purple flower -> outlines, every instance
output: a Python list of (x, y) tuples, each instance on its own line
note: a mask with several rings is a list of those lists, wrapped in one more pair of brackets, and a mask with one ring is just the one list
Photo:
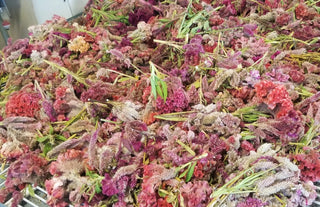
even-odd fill
[(129, 39), (124, 37), (124, 39), (123, 37), (119, 45), (120, 49), (122, 47), (130, 46), (134, 46), (133, 45)]
[(180, 77), (183, 82), (186, 81), (188, 81), (188, 67), (186, 67), (181, 69), (175, 68), (170, 71), (170, 75), (178, 77)]
[(255, 62), (259, 60), (263, 57), (262, 55), (258, 55), (253, 57), (252, 56), (252, 60)]
[(91, 85), (90, 85), (89, 89), (81, 94), (81, 98), (80, 99), (84, 102), (90, 101), (91, 100), (100, 101), (104, 101), (107, 99), (112, 98), (113, 95), (120, 95), (121, 93), (121, 92), (118, 87), (115, 86), (109, 83), (100, 81), (96, 81), (96, 82)]
[(179, 112), (184, 110), (188, 107), (189, 103), (186, 97), (185, 92), (181, 89), (179, 90), (174, 91), (172, 95), (168, 97), (165, 103), (164, 102), (162, 98), (158, 97), (156, 101), (157, 107), (156, 107), (159, 112), (164, 113)]
[(256, 80), (258, 80), (262, 77), (260, 77), (260, 72), (257, 70), (253, 70), (251, 71), (250, 72), (250, 76)]
[(282, 82), (287, 82), (289, 80), (290, 76), (286, 74), (283, 73), (282, 70), (276, 69), (272, 69), (272, 71), (270, 72), (264, 73), (272, 79), (270, 80), (274, 80)]
[(240, 202), (238, 203), (236, 207), (262, 207), (266, 205), (268, 204), (266, 203), (264, 203), (260, 200), (255, 198), (249, 197), (245, 200), (246, 201)]
[(241, 57), (241, 51), (238, 51), (233, 54), (229, 53), (227, 58), (220, 60), (217, 64), (218, 67), (229, 69), (236, 69), (241, 62), (243, 61)]
[(280, 51), (276, 51), (273, 55), (272, 54), (270, 58), (273, 60), (274, 60), (276, 56), (278, 56), (281, 52)]
[(148, 6), (144, 6), (146, 7), (140, 7), (134, 10), (134, 12), (129, 13), (129, 23), (133, 25), (133, 26), (137, 26), (137, 24), (141, 21), (148, 22), (148, 21), (154, 14), (154, 9)]
[(205, 51), (202, 45), (202, 36), (200, 35), (196, 35), (191, 39), (189, 44), (184, 45), (183, 48), (185, 51), (185, 62), (189, 64), (197, 65), (199, 62), (200, 57), (200, 53), (204, 53)]
[(119, 193), (119, 189), (117, 187), (116, 182), (115, 184), (109, 174), (108, 175), (106, 172), (105, 177), (102, 181), (102, 192), (104, 195), (111, 196)]
[(254, 36), (254, 33), (258, 26), (255, 24), (246, 24), (244, 25), (243, 26), (243, 31), (246, 36), (250, 37)]
[(52, 103), (48, 102), (50, 101), (45, 100), (44, 102), (43, 100), (42, 106), (44, 110), (44, 111), (48, 117), (49, 117), (51, 122), (53, 122), (57, 121), (56, 116), (55, 110), (54, 109)]
[(303, 135), (305, 130), (304, 127), (304, 123), (301, 112), (293, 110), (291, 110), (288, 114), (280, 118), (279, 119), (273, 126), (279, 130), (280, 137), (281, 143), (285, 144), (289, 142), (295, 142), (299, 140), (302, 136)]

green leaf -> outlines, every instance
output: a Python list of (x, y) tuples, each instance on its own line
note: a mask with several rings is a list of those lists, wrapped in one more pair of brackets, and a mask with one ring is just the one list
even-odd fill
[(49, 136), (42, 136), (44, 137), (39, 137), (38, 136), (37, 141), (41, 143), (44, 142), (49, 139)]
[(210, 21), (206, 21), (204, 22), (204, 26), (203, 26), (205, 31), (210, 31), (211, 29), (209, 22)]
[(31, 184), (28, 184), (27, 187), (27, 189), (31, 197), (35, 197), (35, 193), (33, 188)]
[(190, 147), (182, 142), (178, 139), (175, 141), (180, 145), (188, 152), (193, 156), (197, 155), (196, 154)]
[(191, 179), (193, 175), (195, 167), (197, 163), (198, 162), (195, 162), (191, 165), (189, 166), (191, 166), (189, 170), (188, 171), (187, 175), (186, 176), (186, 182), (189, 182)]
[(155, 82), (152, 81), (152, 77), (151, 79), (151, 87), (152, 93), (155, 99), (157, 98), (157, 93), (156, 86)]
[(162, 189), (158, 189), (158, 194), (159, 196), (164, 198), (165, 197), (168, 195), (168, 192)]
[(53, 134), (54, 130), (54, 129), (51, 125), (49, 129), (49, 134)]
[(102, 191), (100, 184), (96, 184), (95, 187), (95, 192), (97, 193), (101, 193)]
[(162, 80), (158, 77), (165, 77), (165, 75), (158, 71), (155, 65), (150, 61), (149, 64), (150, 64), (151, 76), (150, 75), (151, 89), (152, 93), (155, 99), (157, 98), (157, 94), (158, 95), (164, 99), (164, 101), (166, 101), (167, 95), (167, 84)]
[(53, 148), (51, 144), (50, 143), (46, 143), (44, 147), (43, 152), (46, 156), (48, 152)]
[(56, 139), (62, 141), (66, 141), (67, 140), (64, 136), (60, 135), (58, 135), (57, 134)]
[(163, 93), (163, 97), (161, 97), (165, 100), (163, 101), (166, 102), (167, 96), (168, 95), (167, 92), (167, 85), (165, 81), (162, 81), (160, 82), (162, 87)]
[(95, 194), (94, 192), (90, 194), (89, 201), (90, 202), (93, 198)]
[(156, 90), (159, 95), (159, 96), (163, 98), (163, 92), (160, 85), (157, 85), (156, 88)]
[(191, 163), (187, 163), (189, 164), (187, 169), (178, 177), (181, 178), (185, 176), (186, 176), (187, 172), (189, 171), (191, 167)]
[(256, 138), (256, 136), (252, 135), (247, 135), (241, 138), (243, 140), (250, 140)]

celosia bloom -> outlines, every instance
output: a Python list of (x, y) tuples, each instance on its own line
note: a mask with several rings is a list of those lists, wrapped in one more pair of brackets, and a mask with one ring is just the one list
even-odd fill
[(160, 97), (159, 96), (156, 101), (157, 107), (156, 105), (157, 110), (161, 113), (165, 113), (178, 112), (185, 110), (188, 106), (188, 101), (186, 97), (185, 93), (182, 89), (172, 92), (174, 93), (167, 98), (165, 103), (164, 104), (164, 100)]
[(39, 102), (41, 98), (40, 94), (36, 93), (31, 93), (23, 91), (18, 92), (11, 95), (7, 103), (6, 104), (6, 113), (7, 117), (16, 116), (18, 116), (35, 117), (40, 109), (40, 105)]
[(319, 180), (320, 178), (320, 153), (315, 150), (311, 149), (307, 149), (304, 154), (298, 154), (293, 157), (298, 161), (299, 165), (299, 169), (301, 170), (301, 174), (300, 178), (305, 181), (310, 181), (314, 182)]
[(265, 80), (258, 82), (255, 86), (254, 85), (256, 92), (257, 95), (261, 101), (268, 105), (269, 108), (273, 110), (274, 109), (279, 105), (279, 109), (276, 113), (277, 118), (279, 118), (282, 116), (286, 115), (289, 111), (293, 109), (293, 104), (288, 93), (286, 89), (283, 85), (273, 83), (273, 82)]
[(109, 174), (108, 175), (106, 172), (105, 177), (102, 181), (102, 191), (104, 195), (111, 196), (116, 194), (119, 193), (119, 189), (118, 191), (116, 183), (112, 181), (112, 179)]
[(48, 162), (45, 158), (39, 156), (37, 152), (29, 152), (19, 157), (15, 162), (13, 162), (10, 166), (8, 170), (7, 177), (5, 183), (5, 188), (0, 189), (0, 201), (4, 203), (3, 193), (7, 194), (12, 193), (11, 198), (15, 199), (11, 206), (17, 206), (20, 202), (23, 197), (21, 191), (25, 186), (25, 184), (39, 184), (42, 180), (46, 174), (46, 166)]
[(185, 206), (207, 206), (206, 204), (210, 203), (209, 202), (210, 195), (212, 191), (212, 187), (210, 187), (208, 182), (206, 181), (196, 181), (194, 182), (190, 182), (183, 185), (180, 190), (181, 195), (183, 198)]
[(258, 26), (259, 25), (251, 24), (246, 24), (244, 25), (243, 26), (243, 30), (245, 35), (250, 37), (255, 35), (254, 34), (254, 33)]

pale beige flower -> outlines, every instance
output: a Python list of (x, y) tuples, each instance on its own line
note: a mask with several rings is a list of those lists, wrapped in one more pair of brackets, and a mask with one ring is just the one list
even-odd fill
[(68, 49), (72, 51), (83, 53), (88, 51), (90, 47), (89, 43), (85, 41), (84, 37), (80, 36), (77, 36), (77, 37), (71, 40), (68, 45)]

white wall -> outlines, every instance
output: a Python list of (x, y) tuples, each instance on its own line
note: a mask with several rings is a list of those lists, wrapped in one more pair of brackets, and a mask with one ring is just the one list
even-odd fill
[(36, 0), (32, 0), (33, 3), (34, 13), (39, 24), (43, 23), (47, 20), (52, 18), (54, 14), (67, 18), (69, 18), (83, 11), (83, 9), (87, 2), (87, 0)]

